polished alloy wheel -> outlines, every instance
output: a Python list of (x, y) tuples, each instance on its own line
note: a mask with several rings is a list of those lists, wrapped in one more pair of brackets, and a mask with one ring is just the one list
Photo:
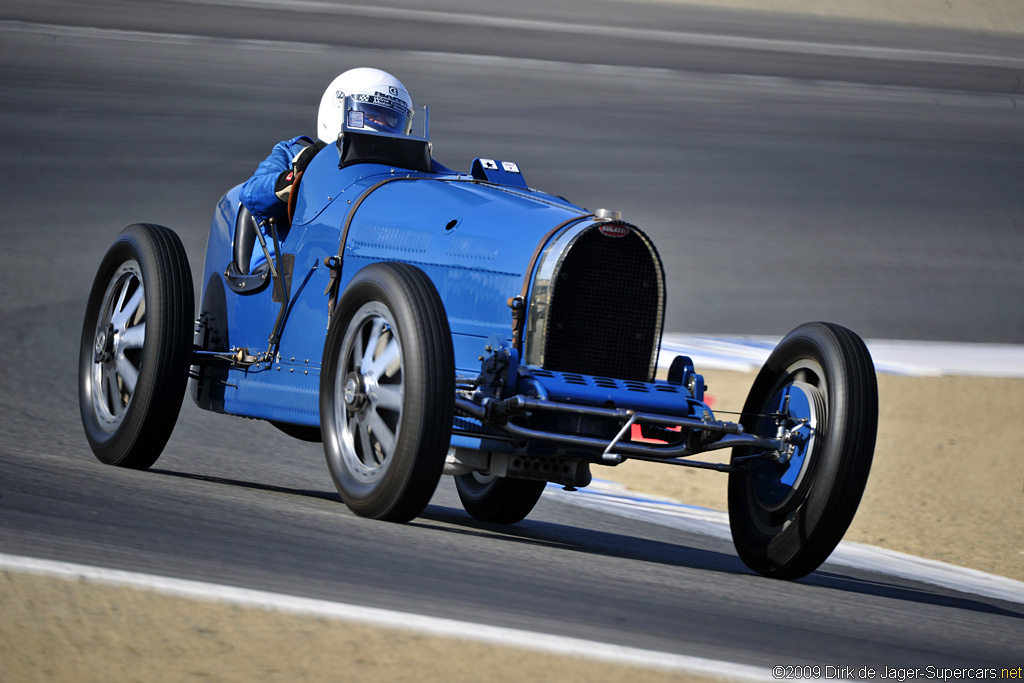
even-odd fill
[(134, 394), (138, 380), (146, 331), (145, 291), (139, 264), (133, 260), (123, 263), (113, 274), (103, 297), (95, 337), (92, 370), (92, 403), (100, 425), (107, 432), (114, 432), (121, 423)]
[(404, 385), (403, 358), (401, 342), (387, 308), (375, 301), (361, 307), (354, 316), (341, 345), (341, 371), (335, 384), (336, 428), (340, 437), (341, 453), (352, 475), (360, 482), (366, 484), (377, 482), (384, 476), (392, 462), (401, 425), (405, 389)]

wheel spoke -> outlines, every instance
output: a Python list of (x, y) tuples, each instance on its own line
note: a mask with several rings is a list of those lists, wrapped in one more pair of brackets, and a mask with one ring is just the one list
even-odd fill
[(376, 354), (368, 370), (364, 365), (364, 373), (370, 373), (374, 378), (387, 377), (393, 377), (399, 369), (401, 364), (401, 350), (397, 340), (392, 335), (383, 350)]
[(395, 434), (376, 411), (368, 412), (366, 421), (380, 445), (384, 458), (389, 457), (393, 452), (395, 444)]
[(376, 353), (378, 343), (381, 335), (387, 323), (381, 317), (376, 317), (368, 323), (372, 325), (370, 335), (365, 347), (361, 363), (362, 373), (366, 374), (368, 368), (372, 366), (373, 358)]
[(404, 393), (401, 385), (378, 385), (375, 390), (373, 400), (377, 410), (383, 410), (395, 412), (400, 412), (403, 406)]
[(144, 346), (146, 325), (144, 322), (128, 328), (120, 335), (121, 349), (140, 349)]
[(349, 372), (355, 371), (359, 371), (361, 367), (364, 354), (363, 337), (361, 330), (354, 335), (351, 353), (345, 357), (345, 363), (343, 376)]
[(123, 309), (129, 286), (131, 282), (131, 278), (127, 278), (122, 284), (117, 299), (117, 301), (112, 310), (111, 322), (117, 319), (117, 317)]
[(110, 414), (115, 418), (119, 417), (122, 411), (123, 407), (120, 387), (118, 383), (116, 374), (112, 367), (104, 367), (102, 371), (102, 377), (101, 398)]
[(364, 466), (371, 468), (380, 464), (372, 445), (369, 433), (365, 425), (360, 424), (357, 428), (359, 438), (361, 454), (361, 460)]
[(134, 393), (138, 377), (138, 371), (134, 365), (126, 358), (122, 355), (116, 359), (116, 363), (117, 373), (120, 377), (125, 388), (129, 394)]
[(125, 329), (138, 311), (143, 301), (144, 295), (143, 288), (139, 286), (122, 309), (121, 304), (123, 300), (128, 286), (128, 282), (126, 282), (118, 301), (118, 305), (112, 317), (112, 322), (115, 329)]

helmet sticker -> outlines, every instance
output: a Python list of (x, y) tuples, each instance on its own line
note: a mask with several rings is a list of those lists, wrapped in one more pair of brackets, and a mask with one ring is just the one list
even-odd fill
[[(404, 116), (411, 116), (412, 112), (409, 107), (400, 97), (378, 91), (376, 91), (372, 94), (364, 93), (353, 95), (354, 101), (358, 103), (375, 105), (391, 109)], [(391, 88), (397, 95), (398, 92), (396, 88)]]
[(351, 128), (361, 128), (365, 127), (364, 120), (364, 115), (363, 111), (353, 110), (348, 111), (348, 120), (347, 125)]

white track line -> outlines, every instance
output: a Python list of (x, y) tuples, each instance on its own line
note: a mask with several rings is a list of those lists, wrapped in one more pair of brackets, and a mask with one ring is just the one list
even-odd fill
[[(823, 567), (839, 566), (901, 578), (970, 594), (1024, 605), (1024, 582), (967, 568), (864, 544), (844, 541), (836, 548)], [(592, 485), (577, 492), (565, 492), (551, 484), (544, 494), (562, 502), (726, 540), (731, 539), (727, 513), (692, 506), (631, 491), (611, 482), (595, 480)]]
[(467, 640), (601, 662), (743, 681), (773, 681), (770, 669), (697, 657), (667, 653), (581, 639), (533, 632), (323, 600), (284, 595), (263, 591), (112, 569), (5, 554), (0, 553), (0, 570), (67, 580), (85, 581), (96, 584), (145, 590), (176, 597), (346, 621), (440, 637)]
[[(913, 376), (959, 375), (1016, 378), (1024, 378), (1024, 345), (880, 340), (865, 340), (877, 370), (882, 373)], [(667, 333), (663, 339), (659, 364), (667, 368), (676, 355), (690, 355), (699, 373), (703, 369), (714, 369), (752, 371), (759, 369), (780, 338), (751, 336), (690, 335)]]

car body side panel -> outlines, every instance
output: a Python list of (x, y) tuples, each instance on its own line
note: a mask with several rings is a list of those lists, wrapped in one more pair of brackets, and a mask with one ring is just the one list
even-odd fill
[(377, 188), (360, 206), (349, 228), (344, 260), (346, 279), (366, 265), (380, 261), (403, 261), (423, 269), (438, 288), (452, 329), (457, 371), (472, 375), (479, 370), (478, 358), (492, 333), (511, 338), (511, 312), (504, 302), (520, 293), (536, 244), (555, 226), (582, 214), (583, 210), (464, 180), (443, 179), (390, 182)]
[[(318, 426), (318, 387), (322, 352), (328, 324), (328, 288), (332, 275), (324, 260), (338, 254), (342, 234), (347, 228), (339, 292), (363, 266), (380, 261), (403, 261), (424, 269), (439, 291), (452, 329), (457, 372), (471, 376), (480, 371), (478, 358), (492, 333), (511, 339), (511, 313), (504, 301), (520, 293), (535, 249), (555, 226), (589, 215), (581, 208), (542, 193), (481, 183), (468, 176), (413, 173), (372, 164), (358, 164), (338, 169), (336, 151), (330, 146), (318, 154), (305, 173), (296, 202), (296, 220), (281, 240), (282, 253), (294, 255), (289, 306), (277, 356), (247, 367), (208, 367), (201, 392), (192, 391), (200, 407), (227, 413), (303, 425)], [(207, 350), (248, 349), (253, 356), (266, 352), (280, 305), (272, 300), (272, 285), (256, 293), (237, 294), (225, 286), (223, 272), (231, 261), (239, 188), (234, 188), (217, 204), (207, 249), (200, 314), (210, 319), (214, 333), (196, 341)]]

